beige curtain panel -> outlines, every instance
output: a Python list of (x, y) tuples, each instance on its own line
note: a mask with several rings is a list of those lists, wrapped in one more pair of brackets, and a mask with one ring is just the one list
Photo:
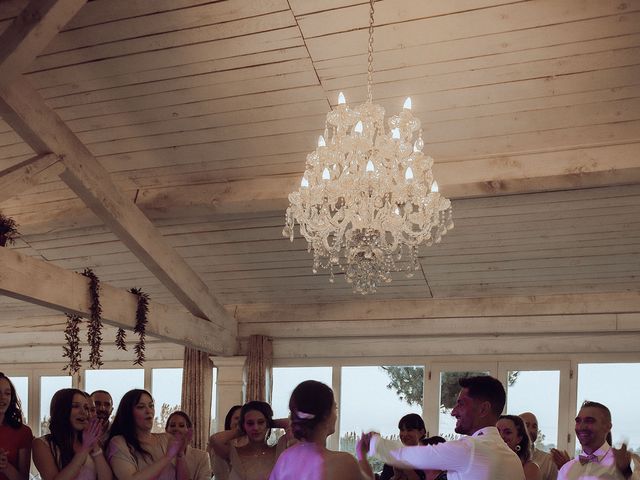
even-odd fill
[(207, 353), (185, 347), (183, 369), (182, 392), (182, 408), (190, 417), (193, 423), (194, 433), (192, 445), (196, 448), (206, 450), (209, 436), (211, 417), (212, 371), (213, 365)]
[(252, 335), (249, 340), (249, 344), (246, 363), (246, 401), (258, 400), (263, 401), (270, 402), (271, 398), (271, 385), (272, 363), (273, 354), (272, 347), (272, 339), (261, 335)]

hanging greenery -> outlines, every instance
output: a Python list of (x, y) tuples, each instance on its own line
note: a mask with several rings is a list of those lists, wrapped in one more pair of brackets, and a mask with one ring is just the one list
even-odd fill
[(15, 220), (0, 213), (0, 247), (6, 246), (7, 244), (12, 245), (15, 243), (15, 239), (19, 237), (19, 233), (17, 229), (18, 226)]
[(79, 325), (81, 321), (81, 317), (73, 314), (67, 314), (67, 321), (65, 331), (65, 335), (66, 345), (63, 345), (63, 357), (70, 358), (63, 370), (68, 370), (70, 375), (77, 373), (80, 368), (81, 354), (82, 349), (79, 343)]
[(87, 335), (90, 350), (89, 359), (91, 368), (99, 368), (103, 365), (101, 343), (102, 345), (102, 320), (101, 318), (102, 310), (100, 302), (100, 281), (91, 268), (86, 268), (81, 274), (90, 279), (90, 286), (89, 290), (90, 296), (90, 318), (88, 326)]
[(126, 351), (127, 350), (126, 345), (126, 332), (123, 328), (119, 328), (116, 335), (115, 342), (116, 347), (120, 350)]
[(145, 360), (145, 340), (148, 311), (149, 295), (145, 293), (139, 288), (132, 288), (128, 291), (138, 296), (138, 300), (136, 314), (136, 324), (133, 332), (139, 335), (139, 340), (134, 347), (134, 351), (136, 355), (136, 360), (134, 361), (134, 365), (136, 364), (142, 366)]

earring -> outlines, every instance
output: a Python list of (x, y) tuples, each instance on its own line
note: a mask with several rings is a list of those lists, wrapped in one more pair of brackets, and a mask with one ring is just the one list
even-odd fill
[(516, 445), (515, 450), (517, 452), (519, 452), (521, 450), (521, 446), (520, 445)]

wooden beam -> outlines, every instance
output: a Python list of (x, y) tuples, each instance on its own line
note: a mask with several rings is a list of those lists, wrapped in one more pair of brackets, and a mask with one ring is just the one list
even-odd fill
[[(337, 358), (392, 357), (398, 358), (403, 357), (445, 356), (463, 360), (464, 356), (479, 355), (526, 355), (561, 354), (565, 355), (585, 353), (630, 353), (639, 354), (640, 332), (602, 334), (577, 332), (573, 334), (538, 335), (534, 334), (487, 336), (407, 337), (350, 338), (310, 339), (274, 339), (273, 344), (274, 359), (328, 359), (333, 361)], [(246, 343), (244, 341), (240, 352), (246, 352)]]
[(237, 330), (236, 322), (210, 293), (207, 286), (189, 266), (162, 237), (149, 220), (120, 190), (111, 180), (108, 173), (56, 113), (49, 108), (27, 79), (22, 80), (0, 89), (0, 110), (8, 124), (14, 128), (36, 153), (54, 152), (61, 157), (66, 169), (61, 175), (62, 179), (85, 203), (122, 241), (192, 314), (210, 320), (235, 335)]
[[(538, 192), (607, 186), (640, 184), (640, 169), (637, 159), (640, 154), (640, 143), (636, 143), (492, 158), (467, 159), (455, 162), (437, 163), (433, 169), (443, 194), (452, 199)], [(287, 194), (298, 187), (299, 176), (270, 176), (252, 179), (243, 179), (191, 185), (140, 189), (131, 191), (131, 182), (118, 184), (136, 197), (136, 205), (151, 219), (190, 217), (206, 217), (213, 219), (230, 215), (261, 214), (272, 212), (282, 212), (288, 205)], [(19, 221), (24, 234), (43, 233), (60, 226), (86, 226), (96, 224), (95, 216), (84, 208), (79, 208), (68, 201), (67, 206), (53, 211), (44, 211), (40, 214), (13, 215)]]
[(32, 0), (0, 36), (0, 86), (7, 85), (21, 75), (53, 38), (80, 9), (85, 4), (87, 0)]
[[(0, 248), (0, 293), (5, 295), (66, 313), (72, 313), (87, 317), (90, 313), (90, 299), (88, 293), (88, 279), (83, 275), (65, 270), (52, 264), (34, 259), (7, 248)], [(196, 317), (181, 309), (150, 301), (147, 331), (149, 335), (215, 354), (234, 354), (236, 349), (236, 337), (228, 331), (204, 319)], [(137, 297), (127, 291), (115, 288), (103, 283), (101, 290), (102, 317), (105, 323), (130, 330), (134, 329)]]
[(431, 337), (453, 335), (484, 335), (531, 334), (594, 332), (640, 331), (640, 315), (624, 318), (624, 322), (618, 326), (619, 314), (583, 314), (578, 315), (505, 316), (495, 317), (462, 317), (417, 319), (350, 320), (291, 322), (263, 322), (239, 324), (239, 336), (262, 335), (280, 339), (285, 338), (331, 338), (336, 336), (345, 337), (361, 337), (418, 336)]
[(240, 323), (301, 322), (388, 320), (396, 319), (403, 320), (434, 319), (443, 318), (516, 317), (547, 315), (631, 314), (640, 312), (640, 292), (549, 295), (537, 296), (516, 296), (472, 298), (366, 301), (306, 304), (247, 304), (234, 306), (235, 316)]
[(64, 168), (58, 161), (59, 159), (55, 154), (49, 153), (50, 154), (37, 155), (0, 172), (0, 203), (12, 197), (22, 193), (38, 184), (57, 178)]

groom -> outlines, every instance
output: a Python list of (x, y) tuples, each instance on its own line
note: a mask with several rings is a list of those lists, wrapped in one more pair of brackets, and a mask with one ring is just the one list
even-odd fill
[(523, 466), (519, 458), (506, 444), (501, 438), (495, 425), (505, 405), (506, 395), (503, 385), (497, 379), (487, 376), (478, 376), (458, 380), (461, 387), (456, 404), (451, 413), (457, 420), (455, 432), (464, 435), (461, 439), (435, 445), (406, 447), (398, 442), (383, 439), (376, 433), (364, 434), (361, 440), (363, 449), (368, 447), (370, 456), (378, 457), (387, 464), (404, 468), (446, 470), (448, 480), (525, 480)]

